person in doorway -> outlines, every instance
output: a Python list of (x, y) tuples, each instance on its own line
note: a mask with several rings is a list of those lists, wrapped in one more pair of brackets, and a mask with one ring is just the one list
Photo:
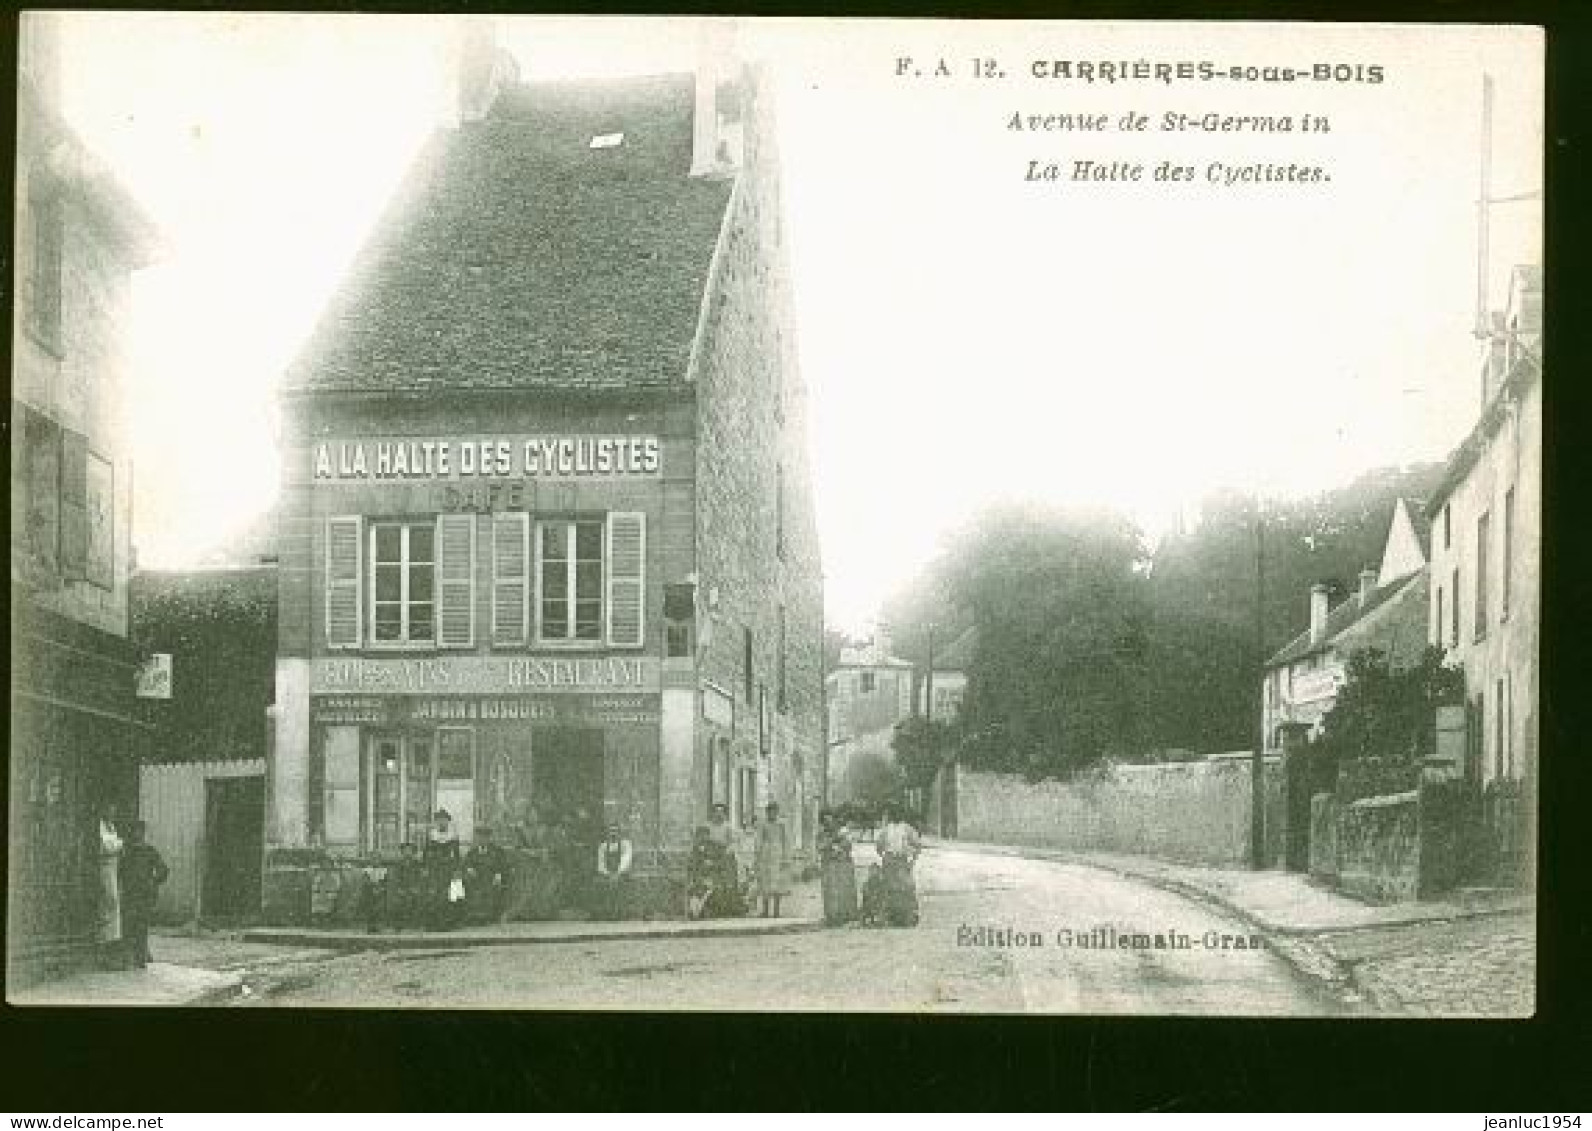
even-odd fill
[(159, 888), (169, 876), (169, 871), (158, 850), (144, 841), (146, 826), (142, 819), (128, 822), (126, 842), (120, 855), (118, 873), (121, 902), (122, 932), (128, 963), (139, 969), (146, 968), (151, 959), (148, 943), (149, 924), (157, 901)]
[(98, 819), (95, 835), (95, 854), (98, 880), (96, 937), (101, 965), (110, 968), (122, 966), (122, 923), (119, 864), (124, 845), (118, 828), (114, 808), (108, 807)]
[(755, 870), (757, 893), (760, 901), (761, 917), (779, 918), (781, 898), (790, 891), (787, 876), (789, 861), (789, 841), (787, 828), (780, 816), (780, 809), (777, 803), (769, 803), (765, 809), (765, 818), (757, 827), (755, 846)]
[(880, 913), (885, 923), (892, 926), (916, 926), (919, 920), (919, 909), (913, 875), (913, 865), (921, 850), (921, 843), (916, 829), (906, 821), (899, 806), (892, 804), (885, 807), (883, 823), (876, 838), (880, 872)]
[(595, 904), (598, 917), (612, 921), (623, 917), (633, 861), (633, 847), (631, 841), (623, 835), (619, 824), (610, 824), (602, 841), (597, 847), (597, 888)]
[(850, 837), (834, 811), (826, 808), (820, 811), (817, 844), (821, 867), (821, 883), (825, 925), (842, 926), (856, 918), (858, 909), (856, 878)]
[(453, 827), (451, 814), (445, 809), (435, 811), (433, 824), (427, 835), (423, 857), (427, 874), (429, 903), (427, 918), (432, 929), (449, 930), (462, 916), (464, 899), (463, 876), (458, 833)]
[(564, 907), (586, 913), (591, 911), (593, 903), (591, 860), (602, 835), (589, 810), (584, 806), (577, 806), (564, 821), (565, 857), (567, 863), (562, 871), (563, 891), (561, 901)]

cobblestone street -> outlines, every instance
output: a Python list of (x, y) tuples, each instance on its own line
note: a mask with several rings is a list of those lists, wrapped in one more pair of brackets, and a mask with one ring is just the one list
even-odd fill
[(1335, 933), (1317, 940), (1334, 958), (1349, 965), (1355, 982), (1373, 999), (1378, 1010), (1429, 1016), (1471, 1015), (1520, 1018), (1534, 1013), (1536, 929), (1532, 914), (1516, 913), (1482, 916), (1451, 922), (1424, 922)]

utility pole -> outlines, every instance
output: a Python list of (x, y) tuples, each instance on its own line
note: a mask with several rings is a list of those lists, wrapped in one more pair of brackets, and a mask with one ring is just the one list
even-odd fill
[(1254, 683), (1258, 690), (1255, 745), (1251, 762), (1251, 866), (1258, 871), (1266, 866), (1265, 765), (1266, 726), (1265, 721), (1265, 573), (1264, 556), (1265, 534), (1263, 503), (1257, 497), (1255, 523), (1255, 646), (1257, 677)]

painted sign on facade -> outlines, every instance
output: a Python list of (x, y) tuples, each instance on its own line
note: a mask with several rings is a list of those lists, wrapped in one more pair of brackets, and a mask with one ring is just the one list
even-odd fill
[(662, 469), (659, 437), (649, 434), (555, 434), (481, 438), (402, 437), (329, 440), (315, 443), (311, 449), (312, 477), (315, 482), (433, 481), (454, 482), (512, 479), (569, 480), (599, 478), (654, 478)]
[(1337, 692), (1339, 673), (1333, 669), (1324, 669), (1311, 672), (1296, 674), (1291, 679), (1291, 700), (1297, 703), (1312, 702), (1334, 696)]
[(359, 657), (318, 659), (312, 667), (310, 692), (317, 694), (377, 693), (407, 695), (604, 693), (608, 692), (656, 693), (660, 686), (659, 661), (653, 657), (529, 657), (461, 656), (417, 659)]
[(316, 723), (340, 725), (361, 724), (388, 726), (415, 724), (531, 723), (606, 726), (656, 726), (660, 719), (660, 701), (656, 695), (532, 695), (512, 696), (474, 695), (422, 696), (362, 696), (312, 695), (311, 716)]

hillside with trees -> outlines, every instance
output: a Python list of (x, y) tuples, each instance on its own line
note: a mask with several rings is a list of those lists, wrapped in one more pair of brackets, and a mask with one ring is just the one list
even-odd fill
[[(1168, 533), (1152, 551), (1132, 524), (1114, 512), (1031, 506), (992, 507), (947, 539), (935, 561), (883, 609), (896, 655), (920, 665), (927, 662), (931, 630), (938, 649), (975, 628), (966, 700), (956, 739), (963, 764), (1042, 777), (1063, 776), (1108, 760), (1150, 760), (1248, 748), (1254, 740), (1256, 699), (1256, 499), (1228, 492), (1205, 499), (1192, 529)], [(1442, 469), (1436, 464), (1369, 472), (1343, 487), (1310, 498), (1264, 503), (1264, 649), (1268, 656), (1306, 628), (1310, 585), (1328, 583), (1335, 603), (1353, 590), (1359, 569), (1377, 567), (1395, 500), (1424, 498)]]

